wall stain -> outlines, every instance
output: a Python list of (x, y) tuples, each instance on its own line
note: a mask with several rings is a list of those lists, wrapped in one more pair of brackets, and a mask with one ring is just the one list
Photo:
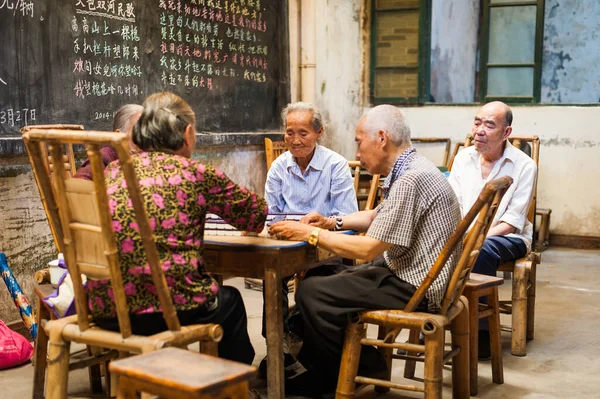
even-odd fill
[(542, 143), (542, 146), (556, 146), (578, 148), (591, 148), (595, 147), (600, 146), (600, 142), (593, 141), (587, 140), (575, 140), (568, 138), (560, 138), (557, 136), (553, 138), (545, 138)]

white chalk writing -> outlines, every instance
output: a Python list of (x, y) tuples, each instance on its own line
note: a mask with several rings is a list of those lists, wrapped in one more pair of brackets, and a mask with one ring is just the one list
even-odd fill
[(0, 78), (0, 82), (4, 84), (5, 85), (7, 85), (7, 81), (6, 83), (2, 78)]
[(27, 126), (31, 122), (36, 120), (36, 109), (22, 108), (24, 109), (17, 109), (9, 108), (11, 109), (0, 110), (0, 125), (6, 125), (11, 127), (18, 126), (16, 127)]
[(0, 10), (5, 9), (13, 11), (13, 16), (17, 16), (17, 13), (25, 17), (26, 16), (33, 18), (34, 14), (34, 5), (33, 1), (23, 0), (0, 0)]

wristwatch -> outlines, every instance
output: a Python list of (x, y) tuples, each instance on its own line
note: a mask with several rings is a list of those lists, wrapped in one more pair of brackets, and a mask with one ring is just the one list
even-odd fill
[(315, 247), (318, 245), (319, 235), (321, 229), (319, 228), (315, 228), (317, 229), (313, 230), (307, 240), (309, 244), (315, 246)]
[(329, 230), (338, 231), (342, 229), (343, 221), (342, 217), (338, 216), (330, 216), (330, 219), (334, 219), (336, 222), (335, 226), (331, 229)]

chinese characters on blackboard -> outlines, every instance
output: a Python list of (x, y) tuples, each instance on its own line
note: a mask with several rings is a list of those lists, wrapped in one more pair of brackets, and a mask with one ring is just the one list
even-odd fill
[(160, 66), (162, 70), (161, 80), (164, 85), (213, 90), (230, 79), (244, 79), (262, 83), (266, 82), (268, 45), (262, 43), (267, 41), (267, 23), (263, 18), (260, 1), (256, 0), (159, 0), (161, 36), (161, 51)]

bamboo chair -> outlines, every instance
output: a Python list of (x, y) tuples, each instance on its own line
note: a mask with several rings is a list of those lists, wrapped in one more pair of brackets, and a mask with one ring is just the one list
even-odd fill
[(273, 142), (270, 138), (265, 138), (264, 140), (267, 171), (270, 169), (271, 165), (275, 159), (286, 151), (288, 151), (284, 141), (277, 141)]
[(455, 158), (462, 146), (464, 149), (465, 143), (466, 142), (463, 141), (455, 143), (455, 145), (452, 154), (447, 166), (448, 167), (448, 171), (451, 171), (454, 161)]
[(354, 187), (357, 197), (357, 201), (359, 205), (363, 202), (365, 203), (364, 207), (358, 209), (363, 210), (373, 210), (377, 204), (377, 202), (380, 184), (380, 174), (372, 175), (367, 193), (361, 193), (360, 180), (362, 167), (360, 161), (356, 160), (354, 161), (348, 161), (349, 166), (353, 172)]
[[(453, 398), (469, 398), (469, 325), (468, 304), (465, 298), (461, 296), (462, 292), (502, 197), (512, 182), (511, 177), (503, 177), (486, 184), (477, 201), (461, 221), (455, 232), (451, 235), (427, 276), (403, 310), (387, 310), (365, 311), (358, 314), (357, 321), (349, 324), (346, 333), (336, 394), (336, 399), (355, 398), (356, 384), (376, 385), (376, 391), (385, 392), (392, 388), (423, 392), (426, 398), (441, 399), (442, 387), (442, 367), (449, 359), (454, 358), (452, 364)], [(463, 250), (457, 265), (451, 277), (438, 314), (414, 312), (417, 307), (457, 246), (461, 244), (464, 236), (474, 219), (478, 218), (464, 240)], [(387, 362), (387, 380), (368, 378), (357, 376), (361, 345), (373, 345), (379, 348)], [(405, 377), (414, 377), (415, 361), (425, 361), (424, 387), (391, 383), (391, 362), (393, 358), (406, 359)], [(379, 334), (377, 339), (366, 338), (366, 324), (374, 324), (379, 326)], [(452, 350), (444, 355), (445, 329), (450, 328), (452, 335)], [(402, 328), (410, 329), (409, 343), (395, 343), (396, 338)], [(425, 345), (418, 344), (419, 329), (425, 336)], [(407, 355), (391, 354), (395, 347), (406, 351)], [(416, 357), (415, 353), (424, 353), (424, 358)]]
[[(541, 255), (537, 252), (530, 252), (524, 257), (501, 265), (497, 270), (507, 273), (512, 273), (512, 296), (510, 301), (500, 301), (500, 312), (504, 314), (512, 314), (512, 326), (502, 326), (502, 331), (512, 332), (511, 354), (515, 356), (526, 356), (526, 341), (534, 338), (535, 301), (536, 291), (536, 272), (537, 266), (541, 261)], [(538, 136), (509, 136), (509, 140), (516, 148), (520, 148), (523, 141), (531, 144), (531, 157), (539, 166), (539, 157), (540, 141)], [(528, 213), (529, 222), (535, 223), (537, 191), (537, 177), (534, 184), (532, 201)], [(472, 134), (468, 134), (465, 140), (465, 148), (472, 145), (473, 138)], [(535, 241), (531, 245), (535, 249)]]
[[(54, 242), (59, 252), (63, 252), (59, 245), (61, 238), (57, 234), (61, 234), (60, 221), (57, 213), (53, 210), (48, 208), (46, 201), (40, 186), (40, 179), (36, 170), (33, 166), (33, 160), (29, 154), (29, 159), (38, 190), (40, 194), (41, 201), (45, 211)], [(62, 158), (65, 174), (65, 178), (71, 178), (76, 172), (76, 166), (74, 152), (72, 144), (67, 144), (63, 146), (64, 153)], [(75, 130), (84, 130), (84, 126), (80, 125), (55, 124), (53, 125), (30, 125), (21, 129), (21, 135), (33, 129), (52, 129)], [(52, 180), (54, 169), (54, 164), (51, 157), (48, 154), (47, 146), (40, 147), (41, 159), (44, 165), (44, 172)]]
[(444, 154), (443, 159), (442, 166), (448, 167), (450, 158), (449, 159), (451, 144), (451, 138), (423, 137), (414, 138), (414, 137), (410, 139), (412, 143), (445, 143)]
[[(46, 388), (46, 397), (50, 399), (66, 398), (71, 341), (120, 352), (118, 357), (125, 357), (132, 353), (145, 353), (169, 346), (184, 347), (198, 341), (206, 353), (216, 354), (216, 343), (222, 338), (222, 328), (217, 324), (181, 326), (171, 299), (141, 196), (129, 152), (126, 134), (110, 132), (31, 129), (23, 134), (24, 142), (40, 182), (40, 187), (50, 209), (60, 216), (62, 230), (60, 247), (64, 248), (65, 259), (73, 282), (75, 294), (76, 315), (57, 320), (43, 321), (42, 326), (49, 339), (48, 362), (48, 379), (53, 382)], [(111, 145), (118, 154), (134, 209), (143, 244), (168, 330), (152, 336), (135, 336), (132, 332), (123, 284), (116, 240), (112, 228), (112, 219), (109, 212), (104, 175), (104, 168), (99, 151), (102, 145)], [(95, 326), (89, 315), (87, 296), (82, 283), (82, 273), (89, 279), (110, 279), (115, 301), (120, 332), (107, 331)], [(66, 179), (61, 150), (63, 144), (85, 144), (92, 168), (93, 182), (82, 179)], [(49, 145), (49, 151), (55, 166), (55, 178), (52, 184), (47, 174), (42, 156), (42, 147)]]

